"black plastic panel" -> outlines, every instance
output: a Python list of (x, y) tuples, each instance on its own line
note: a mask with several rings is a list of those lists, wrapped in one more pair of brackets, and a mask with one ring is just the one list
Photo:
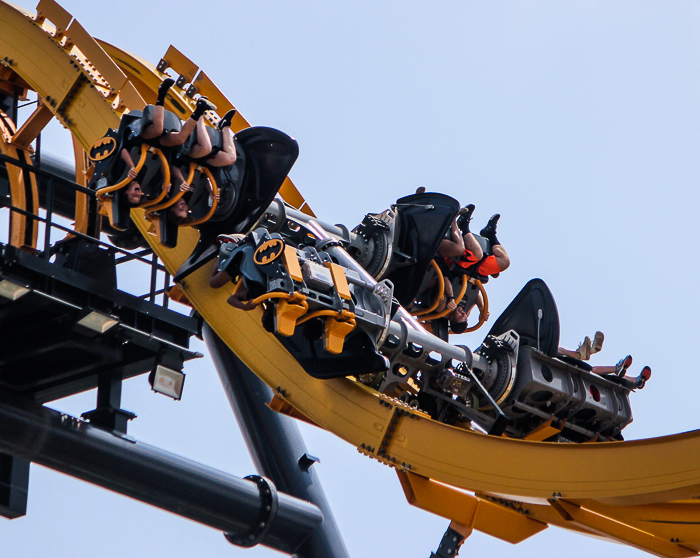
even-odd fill
[(532, 279), (525, 286), (496, 321), (489, 332), (489, 335), (497, 336), (513, 329), (520, 335), (521, 343), (536, 348), (538, 347), (538, 311), (542, 309), (542, 318), (539, 325), (539, 344), (540, 350), (549, 356), (556, 356), (559, 344), (560, 324), (556, 303), (551, 292), (542, 279)]
[[(387, 277), (394, 285), (394, 295), (403, 306), (407, 306), (417, 297), (420, 287), (431, 261), (435, 256), (441, 241), (461, 207), (458, 201), (446, 195), (438, 193), (426, 193), (407, 196), (397, 201), (398, 224), (397, 236), (394, 240), (394, 257), (391, 265), (393, 269)], [(403, 267), (401, 259), (408, 264)], [(397, 251), (408, 258), (397, 255)]]

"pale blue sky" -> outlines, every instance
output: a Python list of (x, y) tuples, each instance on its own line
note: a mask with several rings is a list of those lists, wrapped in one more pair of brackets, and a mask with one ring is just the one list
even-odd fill
[[(306, 1), (160, 2), (64, 0), (63, 5), (93, 34), (157, 64), (171, 42), (202, 67), (253, 125), (275, 126), (298, 139), (301, 155), (290, 175), (320, 218), (353, 226), (368, 212), (381, 211), (396, 199), (422, 185), (476, 205), (475, 228), (500, 211), (499, 238), (511, 255), (512, 267), (488, 286), (494, 320), (530, 277), (541, 277), (549, 284), (559, 306), (563, 344), (571, 346), (600, 328), (607, 336), (605, 348), (593, 363), (614, 363), (629, 352), (635, 357), (634, 374), (649, 363), (654, 375), (644, 391), (631, 395), (635, 421), (625, 432), (628, 438), (642, 438), (697, 428), (699, 305), (697, 285), (700, 118), (700, 3), (687, 1), (589, 1), (335, 2)], [(73, 558), (98, 553), (103, 557), (279, 556), (268, 549), (241, 550), (227, 544), (219, 533), (50, 471), (32, 467), (28, 517), (0, 523), (1, 546), (11, 556)], [(359, 455), (353, 447), (318, 429), (301, 425), (311, 453), (322, 458), (318, 470), (351, 556), (427, 557), (436, 547), (448, 522), (408, 506), (393, 471)], [(209, 359), (188, 366), (184, 400), (176, 403), (151, 393), (143, 377), (127, 383), (123, 405), (140, 415), (129, 431), (134, 437), (241, 476), (255, 472)], [(638, 551), (551, 528), (516, 547), (476, 533), (465, 544), (463, 556), (480, 553), (517, 558), (565, 553), (570, 558), (599, 556), (642, 556)], [(93, 407), (93, 393), (56, 405), (76, 415)], [(53, 134), (43, 148), (63, 153), (69, 145), (66, 135)], [(458, 341), (475, 348), (484, 336), (479, 331)]]

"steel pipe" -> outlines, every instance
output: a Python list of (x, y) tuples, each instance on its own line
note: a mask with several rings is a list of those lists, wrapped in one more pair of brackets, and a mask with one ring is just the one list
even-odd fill
[(265, 482), (244, 480), (123, 436), (99, 429), (79, 419), (39, 405), (4, 391), (0, 391), (0, 451), (34, 462), (225, 532), (228, 538), (246, 547), (255, 542), (291, 555), (323, 521), (323, 514), (314, 504), (277, 492)]
[(279, 489), (299, 498), (310, 501), (320, 508), (324, 516), (323, 524), (296, 550), (296, 558), (350, 558), (312, 461), (308, 456), (304, 441), (295, 420), (271, 410), (266, 404), (272, 399), (273, 393), (224, 343), (205, 322), (203, 329), (203, 336), (211, 355), (229, 401), (258, 472), (273, 480)]

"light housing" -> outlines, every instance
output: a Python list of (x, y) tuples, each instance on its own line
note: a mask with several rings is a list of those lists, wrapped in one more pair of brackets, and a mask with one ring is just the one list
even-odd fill
[(2, 279), (0, 282), (0, 299), (5, 299), (13, 302), (31, 291), (31, 289), (13, 282), (7, 279)]
[(153, 391), (157, 392), (177, 400), (181, 399), (184, 386), (185, 374), (179, 371), (168, 368), (162, 365), (157, 365), (153, 372), (149, 376), (149, 383), (151, 384)]
[(78, 325), (102, 335), (104, 333), (119, 323), (119, 320), (111, 316), (108, 316), (95, 311), (91, 311), (77, 322)]

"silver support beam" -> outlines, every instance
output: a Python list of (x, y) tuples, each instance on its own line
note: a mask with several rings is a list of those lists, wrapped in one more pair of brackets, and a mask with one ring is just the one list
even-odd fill
[[(395, 335), (401, 339), (404, 345), (415, 343), (421, 346), (424, 350), (437, 352), (447, 359), (451, 358), (466, 363), (471, 368), (473, 364), (479, 367), (485, 367), (485, 363), (480, 355), (474, 355), (468, 348), (452, 345), (428, 333), (408, 311), (400, 307), (393, 321), (389, 323), (389, 334)], [(355, 260), (340, 246), (332, 244), (333, 237), (328, 234), (320, 223), (307, 217), (306, 224), (310, 231), (320, 240), (329, 241), (324, 250), (337, 259), (341, 265), (358, 273), (362, 279), (370, 285), (377, 285), (376, 280)]]

